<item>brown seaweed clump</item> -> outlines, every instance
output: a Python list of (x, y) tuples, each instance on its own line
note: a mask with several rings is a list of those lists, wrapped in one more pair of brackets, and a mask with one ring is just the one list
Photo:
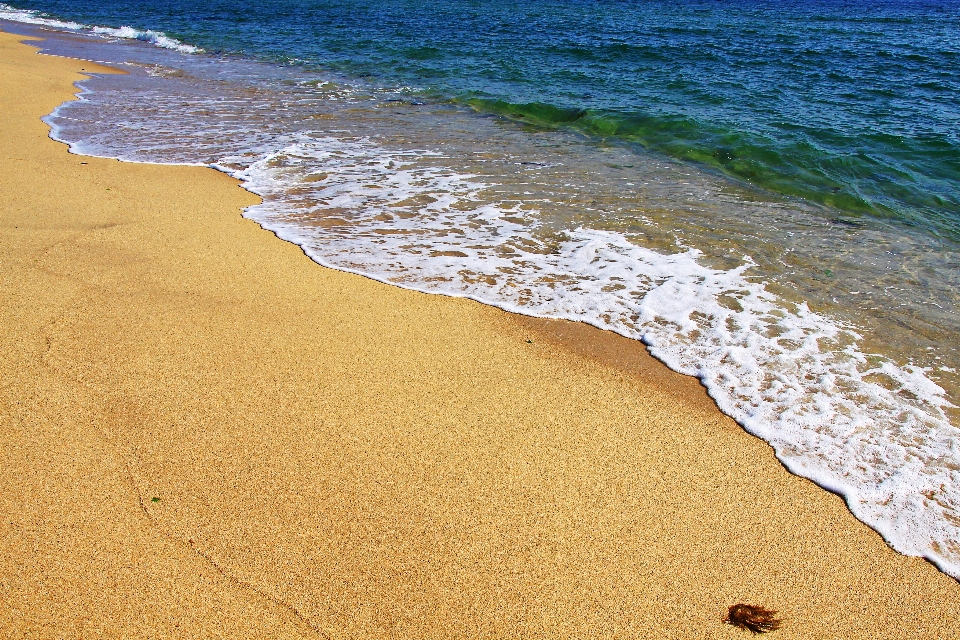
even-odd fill
[(776, 617), (777, 611), (767, 609), (761, 606), (739, 603), (730, 606), (727, 615), (722, 621), (736, 627), (756, 633), (764, 633), (777, 630), (781, 625), (781, 621)]

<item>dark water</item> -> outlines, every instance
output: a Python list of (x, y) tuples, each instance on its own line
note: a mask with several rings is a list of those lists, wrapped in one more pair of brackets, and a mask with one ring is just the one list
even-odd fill
[(515, 312), (585, 321), (642, 341), (668, 366), (699, 378), (722, 410), (772, 445), (787, 468), (845, 496), (852, 512), (902, 552), (926, 557), (960, 577), (960, 140), (960, 25), (958, 4), (943, 2), (413, 2), (139, 2), (45, 0), (0, 7), (0, 25), (43, 33), (52, 52), (119, 64), (129, 75), (95, 77), (83, 83), (81, 100), (64, 104), (46, 120), (74, 152), (140, 161), (207, 164), (232, 174), (265, 200), (244, 214), (304, 249), (316, 262), (409, 288), (477, 299)]
[(207, 50), (238, 53), (266, 60), (311, 65), (470, 104), (478, 109), (626, 141), (715, 168), (764, 189), (836, 207), (849, 216), (871, 215), (887, 217), (957, 239), (960, 235), (960, 6), (955, 2), (856, 1), (778, 2), (523, 1), (519, 2), (325, 1), (203, 2), (178, 0), (141, 2), (46, 0), (14, 4), (89, 24), (156, 29)]

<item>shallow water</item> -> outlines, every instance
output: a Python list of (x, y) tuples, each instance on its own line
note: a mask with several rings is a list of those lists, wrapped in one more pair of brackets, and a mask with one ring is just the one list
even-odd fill
[[(125, 31), (99, 14), (111, 32), (62, 23), (48, 46), (62, 54), (120, 63), (130, 74), (85, 81), (83, 99), (63, 106), (46, 119), (75, 152), (141, 161), (210, 164), (234, 175), (265, 201), (245, 213), (324, 264), (414, 289), (473, 298), (520, 313), (580, 320), (638, 339), (670, 367), (700, 378), (722, 410), (771, 444), (788, 467), (845, 496), (852, 511), (902, 552), (928, 557), (954, 576), (960, 576), (960, 434), (951, 400), (958, 397), (960, 260), (954, 235), (952, 156), (932, 171), (937, 155), (905, 134), (905, 127), (954, 145), (950, 102), (912, 94), (903, 87), (921, 77), (912, 58), (890, 71), (888, 114), (857, 112), (863, 101), (836, 98), (838, 116), (784, 81), (782, 101), (766, 102), (760, 87), (742, 81), (743, 104), (698, 102), (687, 89), (672, 91), (655, 76), (676, 63), (688, 72), (746, 73), (748, 56), (713, 51), (705, 68), (675, 52), (718, 39), (719, 22), (737, 19), (738, 29), (769, 18), (755, 2), (752, 17), (720, 15), (698, 22), (692, 5), (658, 17), (659, 38), (644, 55), (655, 61), (641, 82), (616, 90), (611, 64), (584, 64), (585, 79), (562, 83), (541, 38), (527, 44), (528, 65), (546, 65), (542, 86), (527, 86), (523, 64), (512, 79), (474, 69), (476, 78), (442, 56), (470, 57), (432, 31), (439, 57), (424, 54), (419, 87), (411, 70), (385, 54), (395, 40), (379, 22), (363, 33), (381, 40), (344, 61), (325, 60), (332, 36), (313, 49), (293, 46), (306, 27), (271, 40), (267, 26), (210, 27), (194, 16), (176, 28), (187, 44), (167, 34), (169, 16)], [(702, 131), (727, 125), (735, 109), (768, 109), (776, 120), (804, 120), (804, 131), (837, 134), (820, 159), (789, 150), (794, 134), (774, 139), (776, 154), (817, 173), (826, 157), (849, 160), (858, 125), (900, 134), (901, 162), (919, 175), (908, 191), (886, 184), (885, 173), (854, 170), (840, 188), (797, 179), (780, 188), (731, 169), (728, 162), (709, 162), (676, 148), (709, 149)], [(874, 15), (866, 21), (836, 17), (837, 5), (828, 4), (822, 21), (850, 36), (847, 47), (906, 47), (905, 22)], [(599, 121), (645, 93), (658, 98), (657, 142), (632, 129), (599, 136)], [(572, 56), (587, 61), (612, 55), (591, 33)], [(572, 113), (557, 98), (588, 86), (605, 86)], [(543, 31), (564, 12), (564, 3), (526, 3), (545, 12)], [(90, 21), (89, 14), (60, 10), (70, 3), (45, 3), (63, 19)], [(311, 63), (284, 64), (282, 51), (313, 54)], [(947, 62), (950, 37), (931, 34), (925, 46), (940, 46)], [(894, 157), (880, 146), (866, 154), (872, 159)], [(42, 21), (37, 15), (7, 12), (7, 18)], [(696, 119), (695, 126), (665, 127), (684, 118)], [(217, 47), (248, 55), (197, 52)], [(775, 65), (800, 64), (785, 52)], [(863, 196), (858, 203), (838, 197), (847, 191)], [(798, 198), (812, 188), (823, 197)], [(777, 173), (771, 159), (762, 173)], [(544, 95), (561, 107), (545, 108)], [(933, 119), (922, 114), (940, 104)]]

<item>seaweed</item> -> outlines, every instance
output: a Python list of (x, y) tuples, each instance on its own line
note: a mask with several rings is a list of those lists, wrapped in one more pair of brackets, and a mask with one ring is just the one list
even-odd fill
[(741, 629), (748, 630), (755, 634), (774, 631), (780, 628), (781, 620), (776, 617), (777, 611), (767, 609), (761, 606), (738, 603), (730, 606), (727, 615), (722, 621)]

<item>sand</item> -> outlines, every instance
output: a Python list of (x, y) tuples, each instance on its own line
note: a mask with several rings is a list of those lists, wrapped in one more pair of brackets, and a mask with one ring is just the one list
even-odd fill
[(849, 513), (841, 499), (783, 470), (770, 448), (718, 412), (696, 381), (667, 371), (636, 343), (578, 325), (521, 318), (468, 301), (414, 293), (317, 266), (299, 251), (239, 215), (256, 198), (213, 169), (129, 164), (68, 154), (66, 147), (51, 140), (40, 118), (70, 96), (88, 62), (42, 56), (10, 34), (0, 34), (0, 586), (0, 636), (7, 638), (475, 638), (747, 638), (750, 634), (720, 622), (729, 605), (744, 601), (778, 609), (785, 620), (777, 638), (960, 638), (960, 585), (923, 560), (900, 556)]

